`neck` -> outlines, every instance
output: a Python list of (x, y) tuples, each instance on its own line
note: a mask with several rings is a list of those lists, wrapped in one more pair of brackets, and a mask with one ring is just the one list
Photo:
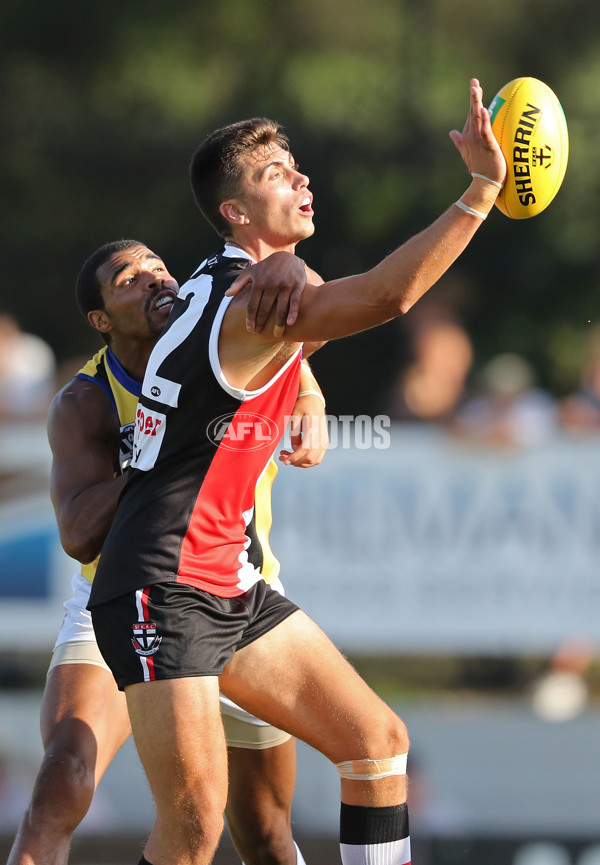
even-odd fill
[(141, 382), (143, 378), (150, 354), (156, 341), (134, 341), (120, 342), (114, 339), (113, 342), (109, 347), (122, 366), (131, 377)]
[(277, 245), (258, 238), (251, 239), (243, 237), (230, 237), (226, 239), (227, 243), (242, 249), (256, 261), (262, 261), (270, 255), (276, 252), (281, 252), (283, 251), (295, 254), (296, 242), (284, 243)]

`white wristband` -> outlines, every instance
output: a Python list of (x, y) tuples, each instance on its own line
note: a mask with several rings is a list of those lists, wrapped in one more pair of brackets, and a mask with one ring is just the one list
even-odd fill
[(491, 179), (486, 176), (476, 172), (472, 172), (471, 175), (474, 178), (478, 178), (492, 184), (497, 187), (501, 189), (504, 187), (504, 184), (497, 181)]
[(311, 395), (316, 397), (321, 400), (324, 406), (326, 405), (325, 399), (323, 395), (318, 391), (314, 389), (308, 389), (302, 391), (298, 393), (298, 399), (302, 397)]
[(487, 214), (480, 211), (474, 209), (470, 207), (460, 200), (453, 203), (460, 209), (469, 214), (484, 220), (487, 218)]

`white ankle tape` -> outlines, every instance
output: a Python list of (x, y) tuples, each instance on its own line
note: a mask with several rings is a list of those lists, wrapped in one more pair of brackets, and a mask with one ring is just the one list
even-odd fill
[(368, 781), (383, 778), (394, 775), (402, 775), (406, 774), (407, 761), (407, 753), (388, 758), (379, 760), (373, 760), (367, 759), (346, 761), (336, 764), (340, 777), (351, 780), (363, 780)]

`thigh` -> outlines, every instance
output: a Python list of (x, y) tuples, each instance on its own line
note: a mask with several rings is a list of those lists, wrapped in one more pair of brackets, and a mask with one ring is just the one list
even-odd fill
[(159, 821), (179, 820), (183, 809), (187, 815), (201, 808), (222, 814), (225, 808), (227, 792), (227, 758), (224, 734), (220, 715), (218, 677), (213, 676), (166, 679), (130, 685), (125, 691), (136, 746), (155, 799)]
[(302, 739), (337, 763), (350, 757), (372, 756), (374, 748), (382, 755), (388, 755), (389, 743), (388, 731), (397, 731), (398, 719), (385, 703), (371, 690), (318, 626), (299, 610), (267, 633), (237, 652), (226, 667), (221, 677), (221, 688), (226, 695), (252, 713)]
[(97, 783), (116, 753), (131, 733), (124, 695), (118, 690), (112, 675), (108, 670), (98, 665), (83, 663), (67, 663), (52, 667), (47, 678), (41, 709), (41, 730), (44, 747), (62, 748), (78, 754), (95, 768), (95, 779)]
[(63, 644), (73, 642), (79, 642), (87, 640), (95, 643), (95, 638), (90, 613), (87, 609), (92, 584), (80, 574), (76, 574), (71, 581), (72, 596), (64, 602), (63, 607), (65, 611), (60, 631), (56, 640), (55, 649)]
[(260, 750), (273, 748), (287, 741), (291, 738), (290, 734), (275, 727), (250, 714), (221, 694), (220, 697), (221, 715), (227, 743), (228, 749)]
[(49, 668), (49, 673), (54, 667), (66, 665), (81, 664), (96, 666), (100, 667), (106, 671), (112, 676), (96, 642), (88, 639), (80, 641), (72, 640), (62, 643), (56, 645), (53, 651)]
[(243, 639), (252, 613), (247, 596), (223, 598), (175, 581), (167, 581), (127, 593), (92, 609), (92, 619), (99, 647), (121, 690), (138, 683), (189, 677), (194, 678), (218, 676)]

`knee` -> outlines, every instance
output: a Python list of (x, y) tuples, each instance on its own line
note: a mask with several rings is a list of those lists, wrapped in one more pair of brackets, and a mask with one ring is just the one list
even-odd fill
[(73, 829), (79, 824), (89, 809), (95, 790), (95, 768), (94, 761), (90, 761), (73, 749), (59, 745), (55, 746), (51, 744), (46, 751), (34, 787), (30, 809), (32, 818), (50, 819), (52, 815), (56, 815), (56, 819)]
[(190, 857), (194, 862), (199, 850), (216, 849), (224, 828), (223, 805), (216, 802), (208, 795), (199, 796), (195, 790), (187, 789), (186, 791), (180, 790), (175, 793), (167, 805), (157, 802), (159, 822), (163, 827), (168, 824), (167, 834), (177, 836), (178, 844), (189, 853)]
[(217, 848), (224, 828), (224, 820), (222, 812), (218, 812), (210, 808), (198, 810), (192, 804), (183, 805), (179, 812), (180, 816), (180, 830), (182, 834), (180, 841), (183, 848), (188, 850), (190, 858), (194, 860), (198, 856), (199, 852), (209, 850), (214, 852)]
[(361, 737), (354, 743), (351, 755), (347, 750), (343, 760), (362, 758), (376, 760), (407, 754), (409, 749), (409, 737), (407, 728), (403, 721), (392, 711), (388, 710), (375, 716), (371, 716), (368, 729), (364, 731)]
[(391, 713), (391, 717), (384, 732), (386, 739), (386, 754), (393, 755), (405, 754), (408, 753), (410, 744), (408, 731), (404, 722), (395, 713)]

